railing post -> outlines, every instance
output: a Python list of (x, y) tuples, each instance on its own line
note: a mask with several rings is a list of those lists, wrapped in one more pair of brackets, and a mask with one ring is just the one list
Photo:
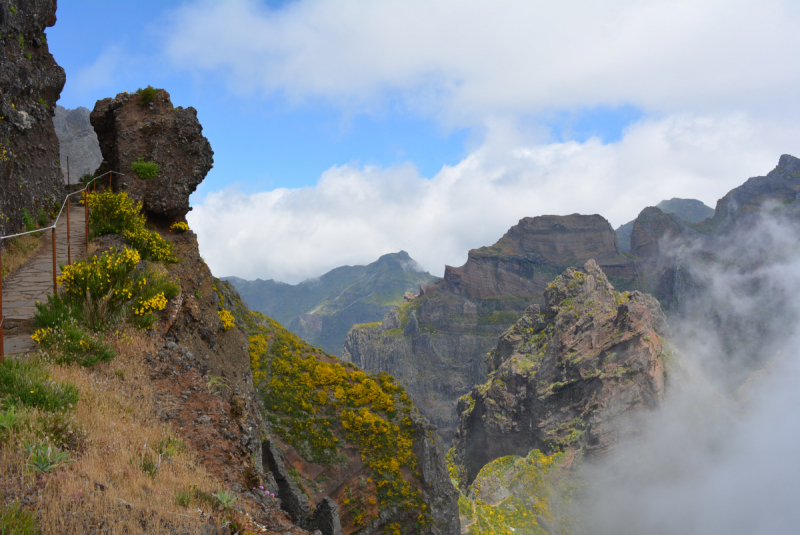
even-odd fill
[(88, 195), (88, 191), (84, 189), (84, 195), (85, 217), (85, 255), (88, 255), (89, 233), (89, 226), (88, 222), (89, 216)]
[(2, 241), (0, 241), (0, 364), (4, 364), (4, 331), (2, 307)]
[(109, 192), (110, 192), (112, 188), (112, 182), (113, 172), (109, 172), (109, 188), (108, 186)]
[(53, 265), (53, 291), (54, 295), (57, 294), (57, 286), (56, 263), (57, 263), (56, 258), (56, 224), (54, 224), (52, 231), (52, 243)]
[(71, 252), (70, 229), (70, 198), (68, 195), (66, 198), (66, 210), (67, 232), (67, 260), (68, 260), (67, 264), (71, 266)]

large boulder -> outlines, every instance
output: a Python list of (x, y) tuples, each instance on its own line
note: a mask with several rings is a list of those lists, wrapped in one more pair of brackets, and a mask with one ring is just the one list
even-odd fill
[(27, 0), (14, 3), (15, 9), (11, 10), (7, 1), (0, 8), (0, 230), (4, 235), (18, 231), (23, 224), (23, 208), (33, 215), (42, 208), (48, 209), (62, 198), (63, 192), (59, 161), (59, 146), (52, 120), (55, 104), (66, 81), (64, 70), (57, 64), (49, 51), (44, 31), (56, 22), (56, 0)]
[[(90, 116), (90, 121), (97, 134), (104, 160), (97, 172), (115, 171), (124, 175), (115, 174), (112, 183), (114, 191), (126, 191), (133, 199), (143, 202), (143, 208), (149, 216), (159, 216), (168, 220), (181, 220), (190, 211), (189, 198), (213, 166), (213, 152), (208, 141), (204, 136), (194, 108), (174, 107), (166, 90), (157, 91), (153, 102), (143, 107), (141, 94), (127, 92), (97, 102)], [(140, 158), (159, 165), (158, 175), (152, 179), (140, 178), (130, 167)]]

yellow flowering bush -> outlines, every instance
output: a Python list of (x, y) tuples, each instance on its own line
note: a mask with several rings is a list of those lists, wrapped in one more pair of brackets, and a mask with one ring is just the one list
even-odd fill
[(224, 309), (218, 312), (220, 318), (222, 322), (223, 330), (227, 331), (233, 328), (235, 325), (234, 317), (230, 311)]
[(183, 233), (189, 230), (188, 224), (185, 222), (177, 222), (172, 225), (171, 225), (170, 229), (175, 232)]

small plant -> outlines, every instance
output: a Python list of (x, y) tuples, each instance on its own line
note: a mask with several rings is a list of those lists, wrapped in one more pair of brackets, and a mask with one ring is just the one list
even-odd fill
[(64, 410), (73, 406), (77, 403), (79, 396), (78, 389), (71, 384), (53, 382), (45, 369), (39, 364), (33, 360), (18, 361), (9, 359), (0, 364), (0, 406), (7, 407), (19, 405), (36, 408), (47, 411), (55, 411)]
[(187, 451), (186, 446), (182, 440), (178, 438), (170, 436), (168, 436), (154, 444), (154, 450), (165, 459), (168, 459), (180, 453), (183, 453)]
[(130, 170), (136, 173), (141, 179), (155, 179), (158, 175), (160, 169), (157, 163), (149, 161), (145, 161), (144, 157), (140, 157), (130, 165)]
[(222, 510), (229, 509), (236, 500), (236, 498), (233, 493), (225, 489), (221, 489), (216, 493), (212, 494), (212, 497), (216, 500), (219, 505), (219, 510), (222, 511)]
[(176, 222), (169, 228), (173, 231), (176, 232), (181, 233), (185, 232), (189, 230), (188, 224), (185, 222)]
[(201, 293), (199, 289), (194, 292), (194, 297), (199, 300), (200, 298), (201, 300)]
[(46, 107), (50, 106), (49, 105), (47, 100), (42, 97), (37, 98), (38, 102)]
[(149, 454), (143, 454), (140, 461), (139, 466), (143, 473), (148, 474), (151, 478), (155, 478), (157, 474), (160, 467), (161, 461), (161, 456), (155, 459)]
[(55, 469), (67, 464), (71, 461), (68, 452), (60, 452), (50, 444), (44, 443), (39, 444), (30, 444), (25, 447), (29, 455), (28, 467), (33, 469), (41, 473), (48, 473)]
[(18, 35), (18, 39), (20, 47), (24, 49), (25, 45), (25, 41), (23, 36), (24, 35), (20, 34)]
[(86, 185), (92, 180), (95, 178), (92, 173), (84, 173), (78, 180), (80, 184)]
[(6, 411), (0, 411), (0, 440), (6, 440), (10, 434), (17, 430), (19, 419), (14, 406), (10, 406)]
[(176, 490), (174, 496), (174, 501), (176, 505), (183, 507), (188, 507), (193, 500), (197, 498), (197, 484), (192, 484), (189, 488), (181, 490)]
[(228, 386), (226, 381), (223, 377), (219, 376), (211, 375), (205, 375), (204, 378), (208, 391), (213, 395), (220, 393), (222, 389)]
[(41, 40), (44, 45), (48, 44), (47, 43), (47, 38), (45, 34), (42, 34), (41, 36)]
[(31, 54), (27, 52), (25, 54), (27, 60), (28, 58), (29, 62), (32, 58)]
[(27, 209), (28, 208), (23, 208), (23, 223), (26, 231), (30, 232), (36, 229), (36, 223), (31, 216)]
[(123, 380), (125, 379), (125, 371), (122, 369), (115, 369), (114, 372), (115, 376)]
[(150, 84), (145, 88), (140, 88), (136, 90), (136, 94), (140, 94), (140, 107), (144, 108), (154, 102), (157, 94), (161, 89), (157, 88), (153, 88)]
[(23, 509), (20, 503), (16, 501), (11, 503), (0, 506), (0, 533), (12, 535), (39, 535), (41, 532), (35, 513)]
[(222, 322), (223, 330), (227, 331), (235, 326), (235, 321), (233, 316), (231, 312), (224, 309), (218, 312), (220, 318)]
[(17, 13), (17, 9), (13, 6), (9, 6), (9, 10), (10, 10), (12, 14), (16, 14)]
[(37, 222), (40, 227), (44, 227), (48, 225), (50, 221), (48, 215), (42, 206), (37, 214)]

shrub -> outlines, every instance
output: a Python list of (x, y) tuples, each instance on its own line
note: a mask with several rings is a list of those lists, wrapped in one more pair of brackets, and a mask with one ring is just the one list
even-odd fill
[(139, 157), (136, 161), (131, 164), (130, 170), (136, 173), (141, 179), (155, 179), (158, 175), (160, 169), (157, 163), (148, 161), (145, 161), (143, 157)]
[(46, 371), (37, 363), (33, 361), (21, 361), (7, 360), (0, 365), (0, 406), (5, 407), (17, 406), (19, 405), (49, 411), (57, 411), (66, 409), (77, 403), (79, 396), (77, 388), (69, 384), (52, 381)]
[(48, 215), (42, 206), (37, 214), (37, 222), (39, 227), (43, 227), (47, 226), (50, 222)]
[(86, 185), (92, 180), (95, 178), (93, 174), (94, 173), (84, 173), (78, 180), (80, 184)]
[(172, 252), (172, 244), (168, 242), (157, 233), (149, 231), (142, 226), (131, 230), (127, 230), (122, 233), (123, 237), (127, 240), (139, 251), (145, 259), (171, 263), (178, 262)]
[(28, 211), (27, 208), (23, 208), (23, 223), (26, 231), (34, 231), (37, 227), (35, 222)]
[(33, 469), (41, 473), (47, 473), (70, 462), (69, 456), (69, 452), (59, 452), (58, 449), (47, 443), (31, 445), (26, 446), (26, 450), (29, 454), (28, 466)]
[(170, 228), (172, 231), (181, 233), (185, 232), (189, 230), (188, 224), (185, 222), (175, 222)]
[(11, 535), (38, 535), (42, 532), (39, 527), (35, 513), (23, 509), (20, 503), (15, 501), (9, 504), (0, 506), (0, 533)]
[(140, 95), (140, 106), (145, 107), (154, 102), (157, 94), (161, 89), (157, 88), (153, 88), (150, 84), (145, 88), (140, 88), (136, 90), (136, 93)]
[(235, 323), (234, 318), (231, 312), (224, 309), (218, 312), (220, 318), (222, 322), (223, 330), (227, 331), (234, 327)]
[(145, 226), (145, 217), (141, 214), (142, 206), (141, 202), (135, 202), (124, 192), (116, 194), (108, 191), (101, 193), (93, 193), (88, 196), (89, 206), (91, 210), (89, 223), (93, 237), (109, 234), (121, 234), (126, 230)]
[(76, 363), (85, 367), (90, 367), (100, 362), (107, 362), (112, 360), (118, 355), (113, 350), (103, 343), (94, 339), (87, 333), (81, 329), (73, 322), (69, 322), (60, 327), (52, 329), (46, 327), (35, 331), (31, 337), (44, 349), (58, 350), (52, 360), (58, 364), (69, 364)]

